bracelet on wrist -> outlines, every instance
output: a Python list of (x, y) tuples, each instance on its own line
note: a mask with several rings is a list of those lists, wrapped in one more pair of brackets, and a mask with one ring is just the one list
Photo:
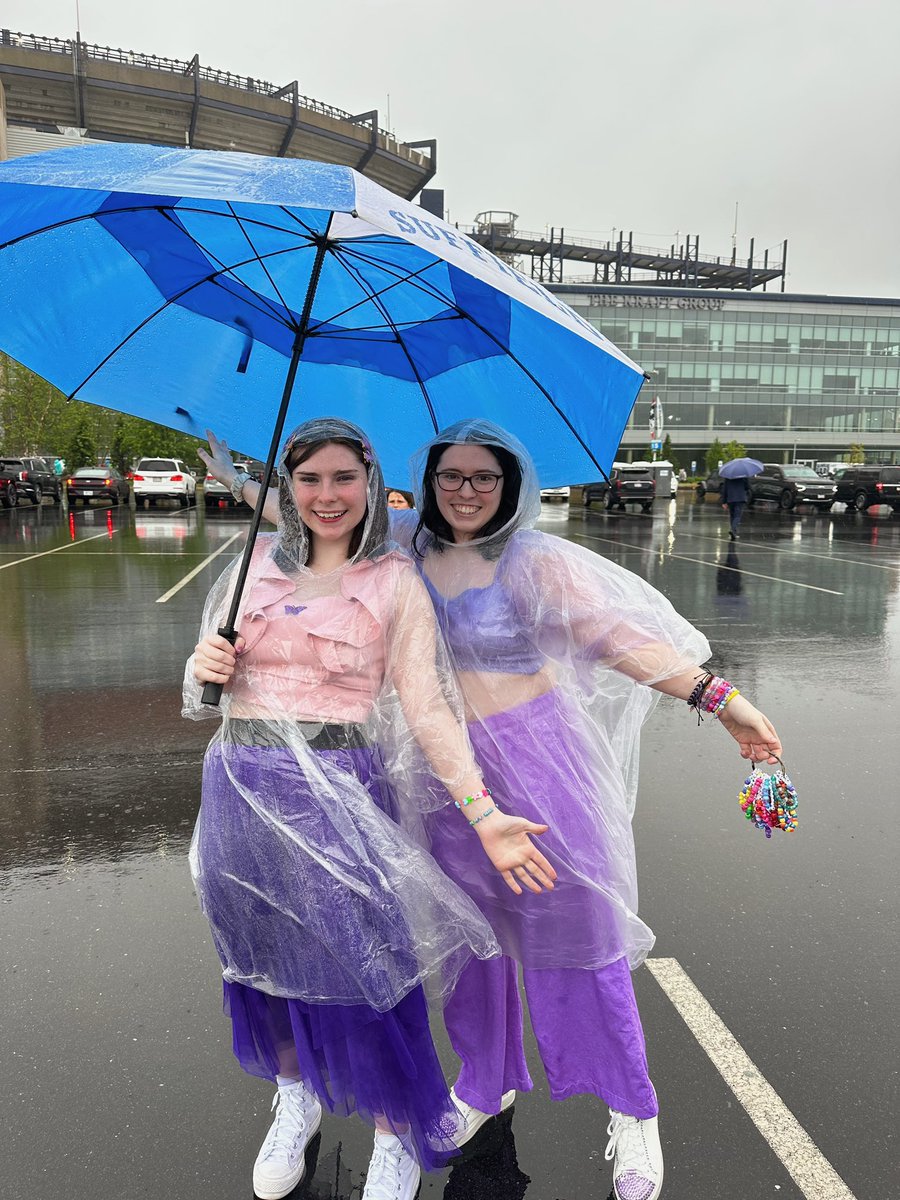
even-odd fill
[(715, 719), (733, 698), (740, 694), (737, 688), (724, 678), (708, 674), (697, 683), (687, 701), (688, 705), (692, 710), (697, 712), (699, 726), (705, 713)]
[(477, 817), (468, 821), (469, 826), (475, 826), (489, 816), (498, 811), (494, 805), (492, 805)]
[(480, 791), (465, 797), (461, 800), (454, 801), (455, 807), (461, 811), (471, 804), (483, 799), (491, 799), (493, 794), (490, 788), (486, 787)]
[(239, 503), (243, 500), (243, 490), (244, 486), (252, 477), (249, 472), (241, 470), (237, 472), (231, 485), (230, 490), (236, 501)]

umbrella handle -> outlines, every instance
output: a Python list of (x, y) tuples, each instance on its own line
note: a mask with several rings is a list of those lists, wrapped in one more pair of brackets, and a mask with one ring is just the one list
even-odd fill
[[(204, 686), (200, 702), (213, 706), (219, 706), (224, 685), (216, 682), (207, 682)], [(236, 643), (238, 632), (233, 627), (225, 626), (217, 629), (218, 635), (228, 640), (233, 647)]]

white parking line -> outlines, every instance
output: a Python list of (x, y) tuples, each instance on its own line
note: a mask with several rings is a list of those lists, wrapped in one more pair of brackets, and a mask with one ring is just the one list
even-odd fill
[(205, 568), (212, 561), (226, 550), (234, 541), (244, 536), (244, 529), (237, 532), (215, 551), (206, 558), (167, 592), (156, 600), (156, 603), (165, 603)]
[[(843, 592), (807, 584), (779, 577), (730, 566), (725, 563), (699, 559), (665, 551), (662, 555), (668, 559), (676, 559), (718, 569), (731, 571), (738, 574), (774, 581), (789, 586), (802, 588), (836, 596), (844, 596)], [(622, 542), (612, 539), (595, 537), (597, 536), (579, 533), (571, 533), (573, 539), (590, 540), (638, 550), (645, 554), (659, 555), (660, 550)]]
[(787, 1170), (803, 1195), (810, 1200), (854, 1200), (853, 1194), (749, 1057), (678, 962), (670, 958), (650, 958), (646, 965), (753, 1122)]
[(35, 553), (15, 560), (11, 562), (0, 565), (0, 570), (7, 569), (28, 561), (64, 550), (69, 549), (80, 544), (101, 538), (108, 538), (111, 536), (108, 530), (103, 533), (71, 541), (47, 551)]

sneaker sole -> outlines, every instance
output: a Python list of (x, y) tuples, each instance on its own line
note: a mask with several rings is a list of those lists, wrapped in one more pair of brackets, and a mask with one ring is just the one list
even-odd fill
[(310, 1143), (319, 1131), (322, 1119), (322, 1110), (320, 1106), (317, 1118), (310, 1129), (303, 1152), (300, 1158), (296, 1175), (289, 1176), (291, 1183), (285, 1182), (277, 1186), (258, 1185), (255, 1178), (253, 1182), (254, 1196), (259, 1200), (281, 1200), (295, 1189), (303, 1178), (306, 1170), (305, 1155)]
[(515, 1103), (517, 1094), (514, 1090), (505, 1094), (501, 1099), (500, 1113), (496, 1114), (482, 1113), (477, 1122), (467, 1126), (464, 1136), (458, 1140), (454, 1139), (454, 1145), (459, 1149), (468, 1144), (475, 1136), (488, 1122), (493, 1120), (499, 1115), (509, 1110)]

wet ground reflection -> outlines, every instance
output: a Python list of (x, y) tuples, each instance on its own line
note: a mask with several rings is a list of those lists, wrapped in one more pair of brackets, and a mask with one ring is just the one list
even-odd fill
[[(80, 509), (74, 515), (47, 506), (0, 513), (0, 752), (0, 917), (7, 1021), (0, 1028), (6, 1196), (25, 1199), (189, 1196), (204, 1200), (249, 1196), (250, 1167), (268, 1122), (271, 1091), (234, 1067), (220, 1002), (218, 964), (188, 879), (186, 852), (199, 800), (200, 764), (214, 723), (181, 720), (179, 684), (206, 591), (235, 550), (230, 547), (164, 603), (158, 601), (248, 523), (223, 512)], [(889, 700), (900, 690), (900, 518), (877, 514), (747, 513), (738, 543), (729, 543), (722, 510), (681, 500), (649, 516), (544, 506), (541, 525), (644, 575), (711, 637), (718, 666), (766, 703), (788, 742), (805, 821), (797, 838), (758, 844), (741, 823), (735, 795), (743, 771), (712, 727), (697, 729), (674, 704), (662, 703), (642, 752), (642, 793), (636, 820), (643, 910), (660, 937), (657, 952), (679, 958), (858, 1195), (890, 1194), (891, 1080), (882, 1049), (894, 1038), (895, 989), (885, 964), (895, 878), (893, 783), (900, 768)], [(645, 971), (636, 980), (663, 1117), (669, 1196), (800, 1196)], [(587, 1096), (551, 1105), (543, 1078), (506, 1119), (483, 1131), (476, 1153), (422, 1184), (427, 1200), (595, 1200), (609, 1191), (604, 1110)], [(359, 1200), (371, 1133), (359, 1123), (327, 1119), (299, 1195), (319, 1200)], [(443, 1039), (438, 1046), (448, 1073), (456, 1062)]]

